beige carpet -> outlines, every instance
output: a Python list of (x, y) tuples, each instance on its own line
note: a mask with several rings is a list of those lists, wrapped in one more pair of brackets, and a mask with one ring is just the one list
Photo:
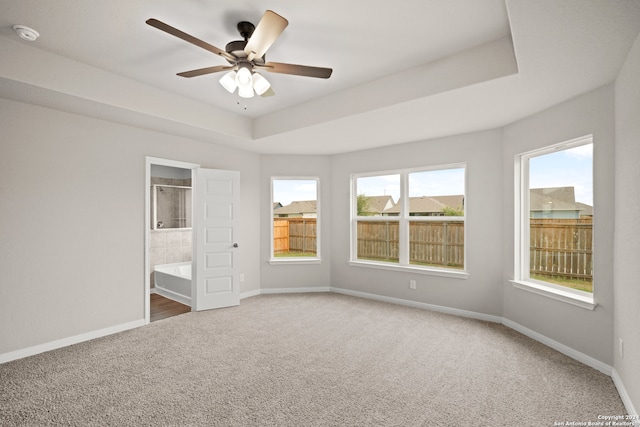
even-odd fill
[(336, 294), (291, 294), (253, 297), (242, 301), (239, 307), (177, 316), (137, 329), (0, 365), (0, 425), (94, 425), (133, 426), (154, 425), (251, 426), (553, 426), (555, 422), (596, 422), (599, 415), (618, 415), (626, 412), (610, 378), (504, 326)]

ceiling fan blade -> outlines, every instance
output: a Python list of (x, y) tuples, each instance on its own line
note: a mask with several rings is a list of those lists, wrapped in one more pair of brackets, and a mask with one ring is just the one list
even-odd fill
[(189, 78), (218, 72), (223, 71), (231, 70), (235, 68), (234, 66), (211, 66), (213, 67), (208, 67), (189, 71), (177, 73), (178, 76)]
[(316, 67), (283, 63), (269, 62), (262, 66), (254, 66), (257, 68), (265, 70), (270, 72), (303, 76), (328, 79), (331, 75), (333, 70), (329, 68)]
[(256, 58), (261, 58), (287, 26), (289, 21), (272, 11), (267, 10), (256, 27), (244, 50), (247, 55), (247, 59), (251, 61)]
[(211, 52), (221, 56), (228, 60), (233, 62), (237, 61), (237, 58), (227, 52), (201, 40), (182, 31), (154, 18), (146, 20), (147, 24), (167, 33)]

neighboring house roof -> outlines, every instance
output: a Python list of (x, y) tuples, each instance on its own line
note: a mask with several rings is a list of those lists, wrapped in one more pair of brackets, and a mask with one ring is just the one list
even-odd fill
[(431, 196), (431, 198), (449, 207), (456, 209), (464, 209), (464, 195), (445, 195), (443, 196)]
[[(444, 208), (449, 207), (457, 209), (462, 209), (464, 202), (464, 195), (451, 195), (449, 196), (433, 196), (409, 197), (409, 209), (410, 213), (438, 213), (442, 212)], [(397, 205), (383, 212), (387, 214), (399, 214), (402, 201), (400, 198)]]
[(273, 208), (274, 210), (282, 207), (282, 204), (279, 202), (274, 202), (273, 204)]
[(580, 215), (585, 216), (593, 216), (593, 207), (589, 205), (580, 202), (576, 202), (577, 207), (580, 211)]
[(382, 212), (386, 209), (393, 207), (395, 203), (392, 196), (384, 195), (386, 196), (363, 196), (367, 199), (366, 213), (372, 213), (377, 214)]
[(572, 210), (570, 211), (580, 210), (575, 201), (574, 187), (552, 187), (548, 188), (540, 188), (530, 189), (530, 211), (551, 211)]
[(274, 210), (274, 214), (281, 215), (301, 214), (308, 213), (316, 213), (316, 201), (293, 201), (288, 205), (278, 208)]

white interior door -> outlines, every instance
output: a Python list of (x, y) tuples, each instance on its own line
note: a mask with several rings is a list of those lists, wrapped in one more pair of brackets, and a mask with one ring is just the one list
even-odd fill
[(239, 305), (240, 295), (239, 283), (238, 246), (240, 173), (236, 171), (205, 169), (199, 168), (195, 170), (196, 179), (194, 185), (194, 207), (192, 279), (192, 311), (198, 311)]

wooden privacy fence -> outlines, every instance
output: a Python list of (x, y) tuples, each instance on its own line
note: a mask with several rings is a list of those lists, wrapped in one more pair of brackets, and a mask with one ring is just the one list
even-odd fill
[[(576, 279), (592, 280), (592, 264), (593, 260), (592, 241), (592, 218), (579, 219), (530, 219), (530, 273), (535, 274)], [(452, 268), (464, 268), (464, 223), (460, 221), (436, 221), (430, 222), (410, 221), (409, 234), (409, 251), (410, 263), (440, 266)], [(399, 223), (394, 221), (358, 221), (357, 258), (397, 262), (399, 257)]]
[(398, 261), (399, 255), (399, 226), (398, 222), (388, 221), (358, 221), (357, 226), (357, 258), (362, 259), (369, 259), (387, 261)]
[(592, 280), (593, 268), (593, 230), (592, 217), (577, 219), (530, 219), (530, 273), (558, 277)]
[(426, 222), (418, 222), (410, 221), (409, 234), (409, 240), (410, 248), (409, 255), (411, 264), (424, 264), (441, 266), (462, 269), (464, 266), (464, 221)]
[(316, 218), (274, 218), (274, 254), (278, 254), (290, 252), (312, 253), (316, 253), (316, 249), (317, 235)]
[[(453, 268), (464, 268), (464, 221), (436, 221), (432, 222), (410, 221), (409, 230), (409, 256), (411, 264), (442, 266)], [(358, 221), (357, 258), (362, 259), (367, 259), (387, 261), (398, 261), (399, 255), (399, 223), (395, 221)]]
[[(530, 274), (592, 280), (593, 246), (592, 219), (532, 219), (530, 221)], [(458, 268), (464, 268), (464, 221), (410, 221), (409, 234), (409, 251), (410, 263)], [(397, 262), (399, 257), (399, 223), (395, 221), (357, 221), (357, 258)], [(275, 218), (274, 223), (274, 253), (299, 252), (316, 253), (316, 218)]]

